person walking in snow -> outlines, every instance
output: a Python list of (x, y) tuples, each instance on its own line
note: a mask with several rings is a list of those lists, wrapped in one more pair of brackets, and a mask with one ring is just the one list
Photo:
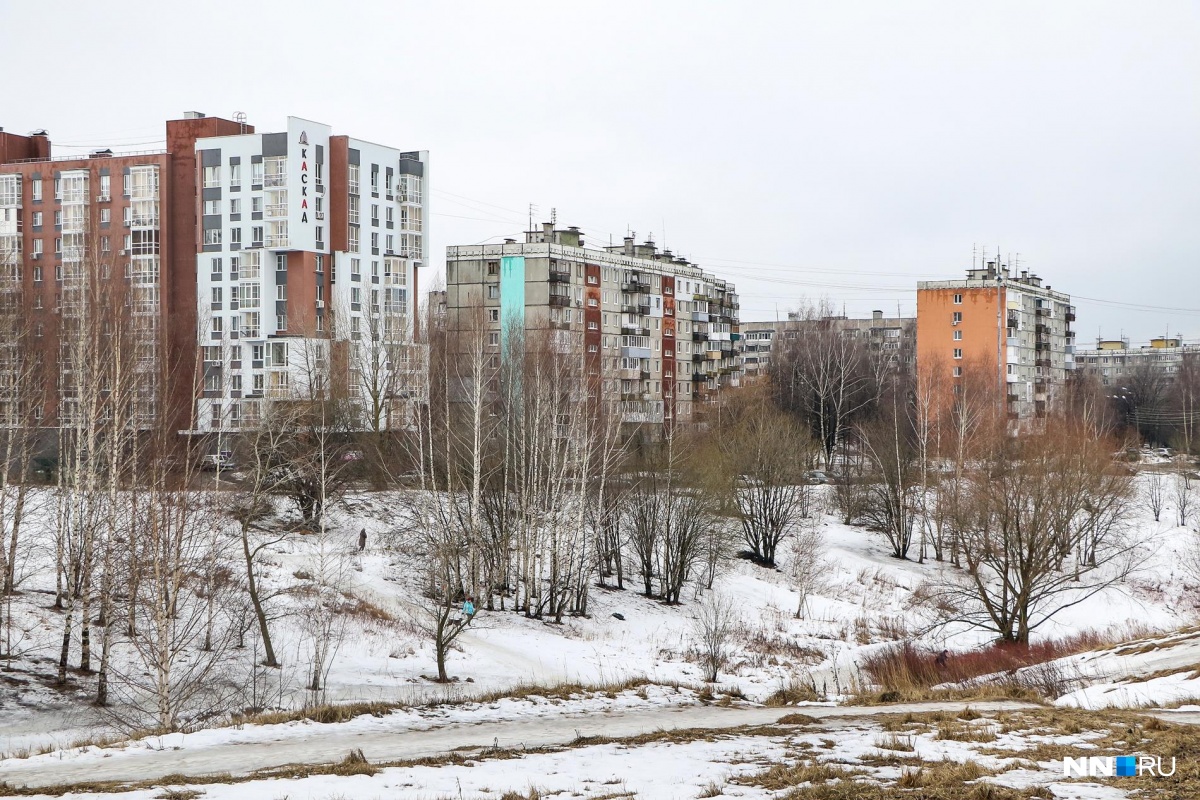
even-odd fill
[(358, 548), (359, 552), (364, 552), (367, 540), (367, 534), (364, 527), (360, 532), (358, 539)]
[(940, 670), (945, 670), (949, 656), (949, 651), (944, 649), (935, 659), (935, 665)]
[(468, 596), (464, 602), (462, 609), (463, 621), (464, 625), (470, 624), (476, 612), (474, 604), (474, 600), (473, 596)]

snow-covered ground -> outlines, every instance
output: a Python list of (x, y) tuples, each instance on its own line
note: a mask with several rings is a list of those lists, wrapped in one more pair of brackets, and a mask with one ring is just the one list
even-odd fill
[[(629, 582), (623, 590), (592, 587), (587, 618), (567, 618), (561, 626), (508, 612), (481, 612), (449, 658), (450, 685), (435, 684), (427, 676), (436, 673), (431, 645), (408, 624), (417, 604), (412, 571), (393, 544), (403, 503), (387, 493), (361, 493), (330, 513), (329, 537), (287, 536), (266, 558), (264, 585), (277, 588), (291, 584), (332, 553), (346, 565), (340, 590), (349, 598), (369, 604), (345, 614), (324, 691), (318, 696), (304, 690), (308, 638), (304, 608), (294, 596), (278, 599), (272, 629), (284, 667), (275, 671), (250, 667), (261, 656), (251, 631), (245, 650), (230, 650), (228, 670), (250, 705), (288, 709), (316, 702), (388, 702), (415, 705), (442, 700), (458, 701), (523, 684), (612, 684), (636, 678), (661, 683), (700, 687), (703, 673), (687, 654), (694, 645), (695, 590), (689, 588), (680, 607), (642, 597)], [(809, 601), (806, 619), (795, 619), (797, 600), (788, 572), (793, 554), (785, 546), (778, 571), (734, 560), (718, 579), (714, 590), (735, 599), (746, 628), (738, 655), (719, 683), (757, 701), (794, 682), (812, 683), (831, 696), (843, 695), (858, 681), (857, 658), (924, 627), (921, 612), (909, 604), (915, 588), (949, 567), (895, 560), (880, 537), (824, 514), (816, 522), (829, 554), (823, 589)], [(54, 661), (61, 638), (61, 614), (52, 610), (54, 571), (44, 568), (53, 547), (47, 538), (38, 558), (24, 565), (26, 577), (12, 606), (17, 629), (26, 630), (20, 656), (0, 672), (0, 753), (31, 753), (68, 747), (78, 739), (107, 730), (111, 720), (89, 708), (93, 678), (75, 674), (73, 689), (52, 688)], [(1144, 567), (1127, 582), (1066, 611), (1037, 632), (1055, 638), (1085, 629), (1120, 630), (1132, 625), (1168, 632), (1193, 622), (1197, 597), (1183, 563), (1195, 534), (1167, 523), (1169, 509), (1159, 524), (1141, 510), (1138, 529), (1149, 557)], [(972, 648), (989, 637), (980, 631), (934, 632), (922, 636), (917, 644), (931, 650)], [(1200, 697), (1200, 688), (1180, 679), (1157, 702)], [(1115, 680), (1122, 677), (1098, 660), (1089, 680)], [(364, 527), (368, 533), (368, 551), (356, 553), (357, 534)], [(667, 704), (689, 704), (695, 697), (680, 691)], [(237, 570), (240, 552), (230, 544), (230, 564)]]
[[(974, 713), (936, 711), (874, 718), (833, 713), (852, 709), (821, 708), (816, 714), (833, 714), (825, 719), (782, 717), (786, 710), (699, 708), (662, 721), (656, 734), (630, 740), (629, 714), (615, 713), (606, 741), (571, 740), (570, 724), (578, 725), (586, 737), (596, 731), (596, 716), (577, 721), (567, 718), (525, 729), (531, 740), (513, 740), (514, 723), (499, 726), (498, 750), (482, 749), (473, 725), (463, 732), (457, 758), (433, 762), (395, 757), (404, 747), (381, 750), (379, 737), (361, 739), (367, 762), (394, 766), (364, 767), (361, 774), (298, 774), (284, 770), (239, 781), (185, 783), (171, 778), (169, 791), (149, 774), (150, 788), (104, 794), (116, 800), (143, 800), (175, 796), (201, 796), (218, 800), (265, 798), (328, 800), (339, 798), (463, 798), (497, 800), (513, 792), (522, 797), (561, 795), (588, 798), (639, 797), (647, 800), (706, 797), (772, 798), (811, 779), (854, 780), (890, 788), (903, 779), (919, 783), (924, 768), (934, 786), (986, 782), (1022, 789), (1042, 787), (1043, 797), (1102, 800), (1132, 796), (1130, 791), (1098, 781), (1065, 781), (1060, 758), (1039, 755), (1039, 747), (1054, 747), (1081, 757), (1111, 748), (1111, 736), (1123, 726), (1098, 718), (1097, 730), (1077, 731), (1047, 724), (1045, 713), (983, 703)], [(0, 766), (0, 777), (17, 787), (36, 774), (35, 787), (57, 777), (68, 781), (80, 772), (78, 762), (42, 767), (36, 758), (14, 770), (10, 761)], [(114, 775), (121, 759), (100, 762), (95, 753), (76, 756), (97, 765), (86, 774), (99, 781)], [(936, 764), (960, 765), (972, 763), (974, 773), (937, 777)], [(342, 736), (323, 760), (335, 762), (356, 739)], [(825, 774), (786, 773), (792, 766), (825, 770)], [(228, 757), (244, 762), (254, 754), (231, 750)], [(737, 727), (713, 717), (725, 714)]]

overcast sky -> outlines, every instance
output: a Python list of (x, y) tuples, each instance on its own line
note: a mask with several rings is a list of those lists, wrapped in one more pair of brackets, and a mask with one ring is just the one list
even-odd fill
[(579, 225), (597, 246), (635, 230), (739, 284), (743, 319), (772, 319), (810, 299), (827, 296), (851, 314), (914, 312), (916, 280), (960, 277), (977, 246), (1011, 257), (1077, 298), (1079, 344), (1125, 332), (1137, 342), (1168, 331), (1200, 340), (1200, 4), (1193, 0), (1138, 2), (658, 2), (230, 2), (0, 2), (0, 126), (15, 133), (46, 127), (59, 154), (96, 147), (161, 149), (164, 121), (191, 109), (228, 117), (241, 110), (259, 130), (282, 130), (288, 114), (326, 122), (338, 133), (432, 153), (433, 212), (428, 273), (441, 272), (445, 245), (495, 241), (525, 230), (530, 202), (544, 219), (556, 207), (560, 225)]

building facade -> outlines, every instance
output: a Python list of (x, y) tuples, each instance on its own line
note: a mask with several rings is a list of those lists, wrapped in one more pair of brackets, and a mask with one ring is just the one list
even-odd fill
[(1113, 340), (1098, 339), (1095, 348), (1078, 349), (1075, 354), (1075, 369), (1079, 374), (1094, 375), (1104, 386), (1120, 386), (1122, 382), (1139, 370), (1151, 369), (1169, 381), (1174, 380), (1186, 359), (1200, 360), (1200, 342), (1186, 343), (1181, 337), (1164, 337), (1153, 338), (1147, 345), (1132, 347), (1128, 338)]
[(840, 331), (844, 335), (860, 339), (879, 357), (891, 362), (899, 369), (911, 369), (915, 361), (916, 343), (916, 317), (885, 317), (883, 311), (875, 310), (870, 318), (852, 318), (837, 316), (807, 319), (796, 313), (788, 313), (788, 320), (769, 322), (742, 322), (740, 339), (745, 376), (750, 379), (767, 375), (770, 369), (771, 359), (790, 341), (802, 338), (805, 332), (818, 327)]
[(283, 133), (253, 133), (198, 139), (194, 145), (201, 178), (201, 240), (195, 266), (204, 375), (203, 397), (196, 417), (199, 431), (234, 430), (257, 418), (262, 399), (311, 398), (344, 387), (365, 415), (361, 425), (375, 430), (392, 427), (404, 416), (412, 385), (410, 349), (416, 322), (417, 271), (423, 262), (428, 211), (427, 152), (404, 151), (334, 134), (328, 125), (292, 117)]
[(722, 389), (741, 384), (741, 357), (736, 347), (740, 303), (734, 286), (649, 241), (637, 245), (633, 237), (603, 249), (587, 248), (578, 229), (557, 230), (548, 223), (526, 234), (524, 243), (510, 239), (498, 245), (451, 246), (447, 250), (445, 309), (447, 328), (460, 330), (481, 312), (489, 331), (488, 345), (501, 357), (503, 332), (515, 325), (526, 334), (550, 337), (560, 352), (581, 354), (587, 371), (609, 397), (619, 397), (622, 420), (635, 425), (664, 426), (692, 419), (702, 404), (716, 401)]
[[(0, 131), (0, 300), (28, 330), (45, 364), (44, 394), (34, 404), (40, 425), (69, 424), (79, 416), (76, 374), (88, 365), (62, 332), (78, 331), (101, 312), (128, 322), (136, 341), (137, 365), (148, 376), (133, 413), (146, 426), (170, 405), (171, 424), (190, 431), (236, 430), (253, 415), (256, 401), (271, 392), (327, 390), (331, 375), (344, 374), (349, 390), (386, 415), (391, 397), (367, 398), (395, 393), (396, 375), (406, 372), (415, 318), (414, 303), (428, 220), (427, 153), (398, 150), (333, 134), (327, 125), (290, 117), (285, 132), (260, 134), (249, 124), (192, 113), (166, 123), (166, 151), (120, 154), (101, 149), (86, 156), (54, 157), (44, 130), (24, 137)], [(197, 403), (189, 380), (171, 382), (180, 397), (154, 395), (149, 376), (164, 370), (198, 375), (202, 396)]]
[(917, 367), (929, 371), (939, 384), (961, 392), (964, 378), (975, 375), (974, 384), (996, 398), (1012, 421), (1044, 416), (1074, 366), (1074, 310), (1068, 295), (1043, 285), (1040, 277), (1030, 273), (1010, 274), (1008, 267), (997, 261), (987, 261), (983, 267), (969, 269), (965, 280), (919, 282), (917, 292)]

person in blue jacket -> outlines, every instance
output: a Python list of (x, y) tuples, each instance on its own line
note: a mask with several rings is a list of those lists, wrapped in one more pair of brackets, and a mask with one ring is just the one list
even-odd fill
[(472, 620), (476, 612), (473, 596), (468, 596), (464, 602), (462, 609), (463, 620), (464, 624), (469, 624)]

